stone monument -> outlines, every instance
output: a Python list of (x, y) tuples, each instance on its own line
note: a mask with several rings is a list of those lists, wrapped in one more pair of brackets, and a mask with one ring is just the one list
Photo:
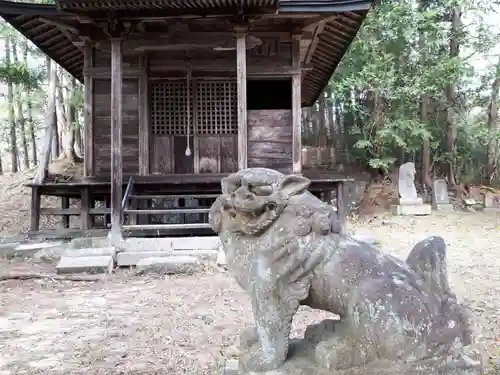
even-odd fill
[(498, 195), (491, 191), (486, 191), (484, 194), (483, 203), (484, 207), (484, 211), (499, 212), (500, 212), (500, 199)]
[(422, 197), (418, 197), (414, 182), (416, 172), (414, 163), (409, 162), (400, 166), (399, 170), (398, 187), (398, 204), (392, 205), (392, 212), (396, 215), (431, 215), (431, 206), (423, 203)]
[[(458, 302), (448, 285), (445, 242), (439, 237), (431, 237), (417, 244), (404, 262), (381, 252), (368, 244), (341, 234), (336, 214), (330, 205), (325, 204), (308, 192), (309, 179), (299, 175), (286, 175), (266, 168), (249, 168), (222, 179), (222, 193), (211, 207), (209, 220), (213, 230), (219, 234), (226, 255), (227, 265), (239, 284), (250, 295), (256, 326), (241, 333), (238, 363), (232, 374), (249, 375), (480, 375), (481, 362), (472, 359), (470, 345), (472, 338), (468, 312)], [(300, 305), (325, 310), (341, 316), (339, 320), (327, 320), (308, 327), (303, 340), (289, 340), (292, 320)]]
[(448, 192), (447, 182), (443, 179), (436, 179), (433, 184), (432, 201), (432, 205), (435, 210), (442, 212), (451, 212), (455, 209), (451, 203), (450, 198)]

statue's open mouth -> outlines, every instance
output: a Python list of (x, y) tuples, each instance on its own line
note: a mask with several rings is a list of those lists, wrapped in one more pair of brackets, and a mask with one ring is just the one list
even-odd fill
[(271, 202), (256, 209), (252, 209), (241, 207), (236, 207), (232, 205), (225, 206), (226, 213), (234, 220), (244, 226), (238, 230), (250, 234), (261, 229), (260, 228), (266, 227), (268, 223), (276, 217), (275, 213), (276, 205)]

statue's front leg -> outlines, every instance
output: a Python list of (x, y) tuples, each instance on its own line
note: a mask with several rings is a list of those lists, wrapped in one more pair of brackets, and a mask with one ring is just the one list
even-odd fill
[(242, 354), (240, 359), (242, 367), (245, 371), (263, 372), (275, 369), (279, 367), (285, 362), (288, 353), (289, 337), (293, 317), (298, 307), (298, 303), (290, 303), (281, 299), (276, 286), (261, 286), (254, 286), (254, 292), (252, 296), (252, 303), (256, 327), (256, 332), (258, 340), (255, 344)]

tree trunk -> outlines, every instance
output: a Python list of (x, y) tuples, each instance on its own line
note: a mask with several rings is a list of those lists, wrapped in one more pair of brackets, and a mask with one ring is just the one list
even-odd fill
[[(12, 79), (8, 74), (7, 81), (7, 89), (8, 111), (8, 121), (10, 130), (9, 135), (10, 146), (11, 162), (11, 172), (18, 172), (18, 152), (17, 143), (16, 124), (15, 119), (14, 96), (14, 89)], [(6, 65), (9, 66), (11, 65), (11, 61), (10, 40), (11, 38), (8, 34), (5, 38), (5, 53)]]
[[(28, 149), (28, 145), (26, 135), (25, 126), (25, 122), (23, 104), (24, 97), (23, 92), (23, 88), (18, 85), (15, 88), (14, 93), (17, 110), (16, 118), (18, 127), (20, 131), (22, 148), (23, 152), (23, 165), (25, 169), (29, 169), (30, 165)], [(18, 64), (19, 62), (17, 50), (17, 45), (15, 39), (12, 39), (11, 43), (12, 45), (12, 54), (14, 63)]]
[[(47, 110), (48, 118), (54, 119), (54, 123), (50, 126), (53, 130), (53, 134), (51, 143), (52, 147), (51, 153), (52, 159), (56, 159), (59, 156), (60, 152), (59, 134), (57, 120), (57, 89), (54, 93), (54, 98), (48, 98), (48, 101), (50, 104), (52, 99), (54, 103), (53, 108), (48, 106)], [(48, 56), (46, 59), (47, 67), (47, 71), (50, 72), (52, 71), (49, 69), (56, 69), (57, 67), (56, 63), (52, 61)], [(57, 85), (57, 72), (55, 73), (56, 81), (56, 87)], [(49, 113), (49, 111), (53, 111), (55, 113)], [(47, 95), (51, 95), (50, 93)]]
[[(446, 151), (449, 155), (448, 166), (448, 180), (451, 185), (456, 185), (455, 173), (456, 153), (457, 125), (455, 119), (455, 111), (457, 95), (457, 86), (455, 81), (451, 81), (446, 88), (447, 103), (446, 120)], [(450, 37), (450, 58), (457, 58), (459, 55), (459, 34), (461, 31), (461, 6), (454, 6), (452, 9), (452, 17)]]
[[(432, 187), (430, 172), (430, 142), (429, 138), (422, 139), (421, 156), (421, 166), (420, 177), (422, 186), (425, 192), (429, 191)], [(428, 123), (428, 97), (424, 92), (420, 97), (419, 119), (421, 124), (426, 127)], [(425, 48), (426, 44), (424, 29), (423, 26), (419, 34), (420, 64), (421, 68), (427, 67), (427, 60)], [(420, 0), (419, 10), (422, 14), (425, 10), (426, 0)]]
[[(26, 123), (27, 127), (27, 131), (29, 134), (29, 139), (31, 148), (32, 156), (32, 161), (35, 166), (38, 163), (37, 156), (36, 138), (35, 133), (33, 119), (33, 115), (32, 92), (31, 90), (26, 90), (27, 104), (27, 119)], [(23, 48), (23, 61), (26, 66), (28, 66), (28, 49), (27, 40), (25, 38)]]
[[(65, 106), (66, 108), (65, 115), (63, 115), (63, 119), (65, 120), (64, 133), (63, 137), (64, 143), (63, 153), (64, 157), (74, 162), (79, 158), (75, 151), (75, 139), (76, 141), (75, 133), (78, 129), (75, 126), (76, 115), (76, 111), (75, 104), (73, 98), (75, 87), (74, 82), (75, 84), (74, 78), (68, 82), (66, 100)], [(59, 96), (62, 99), (62, 95), (60, 91)]]
[(496, 67), (495, 76), (491, 90), (491, 94), (488, 107), (488, 118), (487, 123), (489, 134), (489, 140), (487, 148), (487, 156), (484, 180), (490, 184), (497, 169), (497, 161), (499, 154), (498, 140), (496, 135), (500, 129), (498, 121), (498, 104), (500, 84), (500, 60), (499, 60)]
[(326, 101), (327, 109), (327, 122), (329, 138), (329, 142), (326, 144), (333, 146), (337, 153), (337, 142), (336, 125), (334, 114), (334, 101), (332, 89), (328, 85), (327, 90), (327, 97)]
[(54, 137), (57, 133), (54, 128), (57, 120), (56, 115), (56, 95), (57, 93), (56, 88), (57, 82), (56, 63), (49, 60), (48, 68), (49, 80), (47, 115), (45, 125), (46, 127), (42, 152), (43, 153), (40, 165), (35, 178), (35, 183), (42, 183), (45, 179), (48, 167), (50, 161), (51, 145), (53, 143)]
[(327, 113), (326, 112), (326, 105), (325, 92), (322, 92), (319, 98), (318, 102), (319, 106), (318, 111), (318, 115), (319, 119), (318, 124), (318, 142), (317, 146), (321, 147), (325, 147), (327, 143), (326, 118)]

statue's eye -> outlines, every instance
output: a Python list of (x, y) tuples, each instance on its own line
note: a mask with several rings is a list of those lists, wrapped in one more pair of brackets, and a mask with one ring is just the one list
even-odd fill
[(273, 192), (273, 187), (268, 185), (262, 185), (258, 186), (249, 186), (249, 190), (256, 195), (261, 196), (268, 196), (272, 194)]
[(233, 179), (227, 178), (223, 178), (222, 181), (222, 193), (225, 194), (230, 194), (234, 192), (241, 186), (241, 182)]

